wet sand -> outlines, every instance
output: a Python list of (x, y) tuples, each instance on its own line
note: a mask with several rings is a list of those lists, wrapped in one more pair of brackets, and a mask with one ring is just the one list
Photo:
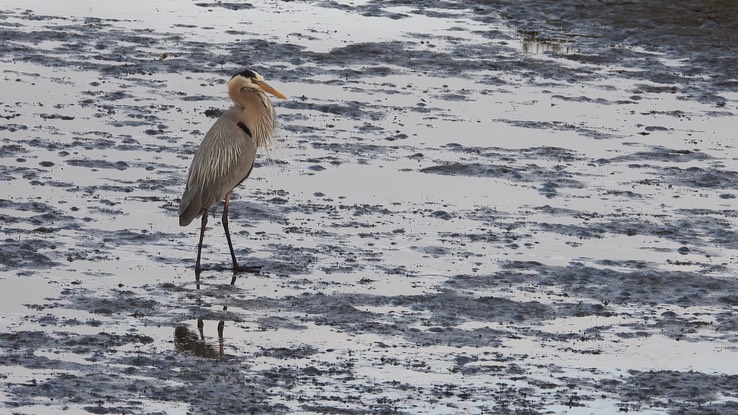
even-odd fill
[[(5, 4), (0, 13), (0, 190), (0, 381), (0, 413), (285, 414), (728, 414), (738, 412), (738, 264), (738, 137), (736, 133), (738, 5), (718, 0), (675, 5), (670, 2), (424, 2), (139, 2), (101, 5), (81, 0), (62, 5), (39, 1)], [(252, 176), (236, 190), (229, 214), (237, 255), (244, 264), (262, 266), (260, 274), (239, 274), (234, 283), (218, 205), (211, 215), (203, 253), (204, 270), (199, 288), (193, 279), (198, 226), (178, 227), (177, 209), (192, 154), (219, 111), (228, 105), (224, 84), (233, 73), (252, 67), (291, 99), (275, 102), (279, 121), (278, 146), (260, 155)]]

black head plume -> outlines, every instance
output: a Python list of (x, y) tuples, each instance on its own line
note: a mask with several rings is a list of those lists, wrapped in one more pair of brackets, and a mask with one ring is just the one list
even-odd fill
[(260, 79), (261, 77), (259, 73), (255, 71), (248, 69), (247, 69), (232, 76), (231, 80), (232, 79), (239, 75), (249, 79)]

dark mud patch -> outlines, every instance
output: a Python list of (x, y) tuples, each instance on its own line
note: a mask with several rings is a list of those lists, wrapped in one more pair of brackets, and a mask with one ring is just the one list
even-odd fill
[[(565, 214), (582, 221), (578, 224), (568, 224), (539, 222), (534, 225), (538, 229), (548, 232), (571, 236), (580, 239), (600, 239), (615, 235), (623, 235), (631, 237), (647, 235), (679, 243), (685, 247), (690, 247), (697, 250), (714, 246), (730, 248), (738, 238), (738, 234), (731, 228), (731, 222), (732, 212), (722, 213), (718, 212), (686, 209), (677, 211), (680, 216), (664, 221), (656, 215), (630, 214), (605, 215), (583, 212)], [(625, 196), (630, 199), (638, 199), (635, 195), (629, 194)], [(553, 214), (558, 217), (562, 214)], [(687, 217), (694, 218), (690, 221)]]
[(534, 262), (512, 262), (502, 263), (503, 271), (489, 276), (469, 275), (454, 276), (448, 283), (459, 289), (471, 289), (487, 287), (503, 287), (511, 285), (537, 284), (542, 286), (561, 287), (566, 294), (592, 299), (603, 305), (613, 303), (622, 305), (633, 304), (653, 305), (658, 304), (671, 304), (684, 307), (722, 303), (727, 305), (733, 302), (731, 293), (738, 292), (738, 285), (731, 279), (711, 277), (699, 272), (675, 272), (644, 269), (620, 271), (612, 268), (596, 268), (575, 264), (565, 267), (553, 267)]
[(498, 119), (495, 121), (503, 122), (513, 126), (525, 128), (562, 131), (572, 131), (584, 136), (595, 139), (609, 139), (617, 137), (619, 136), (617, 134), (599, 129), (588, 128), (580, 125), (575, 125), (565, 121), (548, 121), (520, 120)]
[(343, 118), (359, 119), (366, 118), (373, 120), (379, 120), (385, 116), (379, 110), (370, 110), (371, 106), (367, 103), (363, 102), (351, 101), (343, 103), (317, 104), (310, 102), (292, 100), (282, 105), (286, 108), (294, 110), (310, 110), (328, 114), (339, 115)]
[[(56, 250), (57, 246), (55, 242), (34, 238), (25, 238), (21, 241), (11, 238), (6, 238), (0, 242), (0, 264), (10, 269), (46, 269), (60, 264), (47, 256), (44, 252)], [(45, 229), (40, 230), (42, 233)]]
[(241, 3), (223, 2), (209, 3), (202, 2), (194, 4), (199, 7), (209, 8), (213, 8), (218, 7), (225, 8), (231, 10), (243, 10), (253, 8), (253, 5), (249, 3)]
[(126, 170), (130, 166), (124, 161), (120, 161), (112, 162), (105, 160), (92, 160), (72, 159), (66, 161), (69, 165), (79, 167), (83, 167), (95, 171), (98, 169), (107, 169)]
[[(735, 398), (736, 394), (725, 392), (738, 386), (738, 376), (718, 376), (692, 372), (659, 371), (645, 372), (632, 371), (629, 379), (622, 383), (606, 381), (601, 384), (603, 390), (616, 393), (623, 397), (626, 402), (638, 402), (623, 405), (623, 410), (641, 410), (647, 407), (656, 408), (668, 408), (672, 411), (699, 414), (732, 413), (738, 407), (732, 400), (723, 400), (726, 398)], [(676, 408), (672, 399), (677, 399)], [(715, 402), (720, 400), (724, 402)]]
[(559, 187), (565, 187), (580, 188), (584, 186), (583, 184), (570, 178), (571, 174), (567, 173), (561, 169), (551, 170), (532, 165), (521, 168), (474, 163), (469, 164), (455, 163), (449, 163), (444, 165), (427, 167), (420, 170), (421, 172), (428, 173), (477, 177), (484, 177), (501, 178), (524, 183), (537, 182), (545, 180), (553, 180), (543, 183), (542, 191)]
[[(631, 162), (629, 163), (640, 162), (671, 162), (684, 163), (696, 161), (702, 161), (711, 160), (712, 157), (696, 149), (695, 150), (673, 149), (658, 146), (645, 151), (640, 151), (626, 155), (612, 158), (608, 160), (598, 160), (601, 162), (614, 163)], [(653, 127), (646, 127), (646, 130), (653, 130)]]
[(663, 182), (670, 184), (682, 186), (689, 188), (727, 189), (738, 190), (738, 171), (711, 168), (691, 167), (684, 168), (674, 167), (668, 167), (661, 171), (661, 178)]

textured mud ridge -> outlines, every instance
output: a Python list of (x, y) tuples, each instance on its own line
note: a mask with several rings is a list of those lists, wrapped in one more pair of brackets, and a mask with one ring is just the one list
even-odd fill
[[(738, 270), (735, 55), (735, 6), (722, 2), (630, 4), (613, 2), (366, 2), (221, 2), (134, 4), (121, 9), (68, 3), (63, 11), (50, 4), (0, 11), (0, 263), (0, 383), (0, 413), (138, 413), (545, 414), (582, 413), (707, 414), (736, 412)], [(255, 68), (291, 100), (276, 103), (280, 125), (278, 145), (259, 157), (253, 174), (234, 194), (229, 220), (240, 263), (261, 266), (260, 273), (233, 275), (220, 221), (221, 206), (213, 207), (205, 238), (203, 280), (196, 286), (193, 273), (197, 227), (178, 228), (175, 216), (189, 161), (202, 136), (227, 104), (224, 89), (229, 75), (247, 65)]]

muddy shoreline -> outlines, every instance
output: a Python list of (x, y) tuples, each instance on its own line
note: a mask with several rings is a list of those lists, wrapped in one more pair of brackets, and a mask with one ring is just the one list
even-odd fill
[[(738, 279), (738, 154), (736, 124), (738, 7), (730, 2), (489, 2), (168, 2), (105, 6), (78, 0), (61, 7), (43, 2), (6, 6), (0, 13), (0, 55), (3, 92), (0, 108), (0, 319), (6, 328), (0, 331), (0, 413), (334, 414), (728, 414), (738, 412)], [(280, 126), (278, 146), (259, 156), (253, 175), (235, 192), (229, 220), (239, 259), (262, 270), (233, 278), (216, 208), (207, 233), (202, 284), (196, 287), (193, 270), (197, 227), (178, 228), (175, 214), (190, 159), (202, 136), (227, 103), (224, 88), (229, 75), (245, 67), (255, 67), (291, 100), (276, 103)]]

